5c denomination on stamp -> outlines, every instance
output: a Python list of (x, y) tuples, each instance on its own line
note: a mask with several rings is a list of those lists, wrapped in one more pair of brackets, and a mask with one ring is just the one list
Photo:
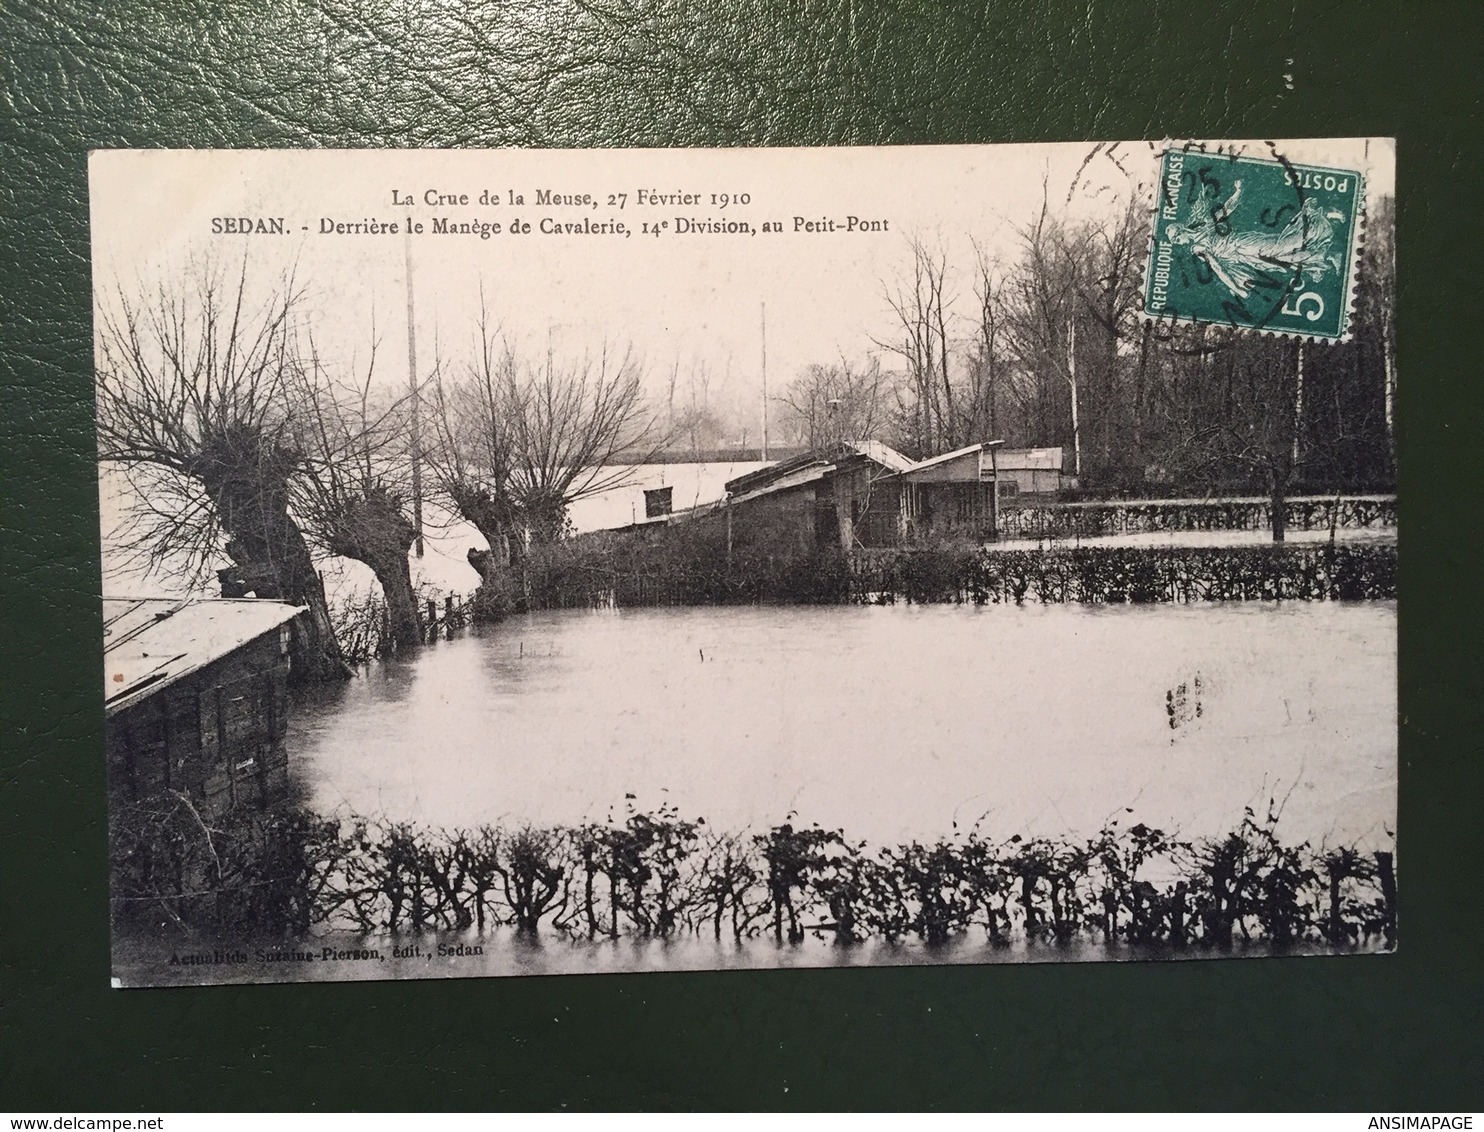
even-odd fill
[(1222, 325), (1329, 340), (1347, 338), (1363, 197), (1363, 178), (1358, 171), (1294, 164), (1284, 160), (1201, 152), (1191, 148), (1170, 148), (1162, 157), (1144, 294), (1144, 314), (1150, 319)]

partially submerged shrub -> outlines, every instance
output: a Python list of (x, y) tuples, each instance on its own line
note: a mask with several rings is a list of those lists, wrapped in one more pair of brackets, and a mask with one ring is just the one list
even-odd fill
[(622, 817), (576, 827), (521, 825), (452, 831), (368, 819), (324, 820), (299, 809), (206, 822), (186, 798), (167, 794), (115, 812), (112, 828), (112, 893), (115, 921), (125, 931), (303, 936), (325, 928), (367, 932), (511, 929), (526, 937), (548, 929), (571, 937), (665, 939), (694, 934), (797, 945), (811, 934), (846, 946), (871, 938), (942, 946), (980, 932), (988, 943), (1063, 946), (1079, 941), (1150, 949), (1318, 946), (1394, 945), (1396, 896), (1392, 853), (1283, 843), (1275, 805), (1260, 817), (1249, 808), (1229, 833), (1188, 842), (1138, 822), (1125, 828), (1113, 820), (1090, 839), (1014, 836), (996, 843), (977, 829), (950, 837), (872, 848), (837, 831), (789, 819), (758, 834), (717, 832), (668, 805), (647, 811), (630, 802)]

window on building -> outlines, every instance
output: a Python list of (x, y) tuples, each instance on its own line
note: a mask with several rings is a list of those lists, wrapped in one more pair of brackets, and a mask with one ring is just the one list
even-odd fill
[(644, 493), (646, 518), (652, 518), (672, 514), (672, 487), (667, 486), (662, 488), (646, 489)]

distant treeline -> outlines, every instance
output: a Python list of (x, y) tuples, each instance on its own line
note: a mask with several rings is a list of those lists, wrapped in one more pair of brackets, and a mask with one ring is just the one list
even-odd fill
[(693, 522), (646, 534), (608, 533), (553, 544), (530, 556), (527, 579), (530, 608), (632, 607), (774, 601), (812, 603), (964, 602), (1123, 603), (1253, 600), (1350, 600), (1395, 598), (1397, 553), (1395, 543), (1295, 543), (1218, 547), (1083, 547), (1017, 551), (949, 544), (906, 549), (845, 553), (762, 538), (727, 549), (725, 530), (715, 523)]
[(299, 810), (210, 829), (184, 800), (167, 797), (114, 814), (112, 836), (112, 896), (115, 925), (126, 932), (302, 938), (319, 931), (514, 931), (529, 937), (674, 939), (689, 936), (799, 944), (811, 935), (845, 945), (868, 939), (917, 940), (934, 946), (979, 933), (991, 944), (1130, 944), (1172, 949), (1225, 949), (1253, 940), (1278, 949), (1303, 944), (1394, 946), (1396, 890), (1392, 853), (1281, 842), (1273, 803), (1263, 817), (1248, 808), (1231, 833), (1188, 840), (1145, 825), (1110, 822), (1092, 838), (990, 838), (977, 829), (943, 838), (873, 848), (838, 831), (786, 821), (761, 832), (724, 833), (667, 807), (578, 826), (491, 826), (445, 831), (389, 821), (324, 819)]

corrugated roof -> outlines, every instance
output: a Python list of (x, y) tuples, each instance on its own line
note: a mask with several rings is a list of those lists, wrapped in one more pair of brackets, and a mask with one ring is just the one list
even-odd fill
[(104, 698), (106, 715), (129, 706), (290, 621), (305, 608), (274, 601), (251, 599), (103, 598), (104, 627)]

